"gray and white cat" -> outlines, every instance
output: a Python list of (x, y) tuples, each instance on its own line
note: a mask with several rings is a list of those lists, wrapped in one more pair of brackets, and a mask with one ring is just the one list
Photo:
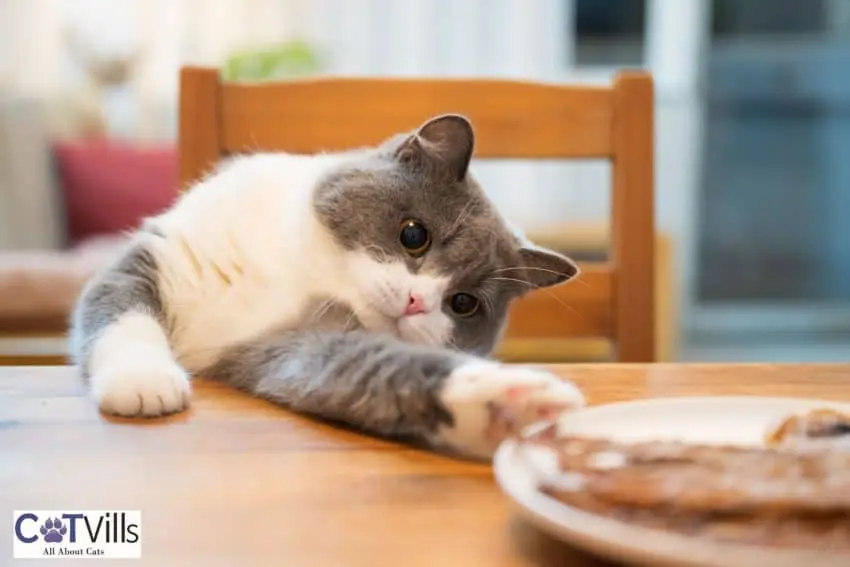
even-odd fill
[(318, 155), (262, 154), (234, 158), (186, 192), (169, 210), (144, 222), (119, 260), (87, 283), (71, 319), (71, 351), (102, 412), (130, 416), (156, 416), (182, 411), (191, 403), (190, 375), (213, 378), (300, 412), (348, 424), (375, 435), (409, 440), (474, 458), (488, 458), (509, 431), (557, 411), (582, 407), (583, 394), (573, 385), (543, 371), (504, 365), (487, 358), (502, 333), (510, 302), (530, 290), (559, 284), (575, 276), (578, 270), (568, 258), (535, 245), (508, 227), (468, 170), (474, 147), (474, 131), (464, 116), (446, 115), (433, 118), (412, 133), (399, 135), (374, 148)]

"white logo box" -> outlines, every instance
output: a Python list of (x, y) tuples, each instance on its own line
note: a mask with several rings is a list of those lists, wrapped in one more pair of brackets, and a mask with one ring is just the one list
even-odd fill
[(126, 559), (141, 558), (142, 546), (142, 519), (140, 510), (16, 510), (13, 514), (12, 525), (13, 559)]

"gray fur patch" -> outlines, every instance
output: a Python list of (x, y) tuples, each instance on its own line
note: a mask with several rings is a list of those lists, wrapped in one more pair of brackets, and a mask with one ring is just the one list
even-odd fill
[(423, 439), (440, 425), (453, 426), (452, 416), (439, 401), (439, 394), (445, 379), (465, 358), (445, 350), (422, 347), (401, 342), (388, 336), (360, 331), (347, 332), (283, 332), (233, 348), (216, 364), (200, 373), (297, 411), (344, 423), (381, 436)]
[(88, 377), (88, 365), (93, 344), (103, 330), (125, 313), (133, 310), (150, 314), (165, 325), (165, 310), (158, 285), (158, 268), (156, 260), (144, 238), (156, 236), (143, 232), (129, 244), (128, 248), (113, 264), (89, 281), (79, 299), (71, 316), (70, 336), (71, 354), (75, 364), (80, 365), (84, 377)]

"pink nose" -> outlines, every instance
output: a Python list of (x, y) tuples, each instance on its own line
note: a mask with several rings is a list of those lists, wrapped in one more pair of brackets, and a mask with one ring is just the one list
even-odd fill
[(414, 294), (410, 294), (407, 306), (405, 311), (405, 315), (412, 315), (428, 313), (423, 299), (420, 295)]

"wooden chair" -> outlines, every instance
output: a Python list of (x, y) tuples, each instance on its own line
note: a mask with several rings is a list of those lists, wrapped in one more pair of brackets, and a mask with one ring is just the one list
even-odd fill
[(649, 74), (633, 71), (620, 73), (610, 88), (550, 85), (504, 80), (414, 80), (328, 78), (257, 84), (222, 82), (216, 68), (185, 68), (181, 71), (179, 134), (180, 174), (184, 188), (226, 155), (254, 151), (284, 151), (302, 153), (339, 150), (377, 143), (395, 133), (414, 129), (430, 116), (450, 112), (468, 116), (476, 129), (476, 158), (608, 159), (613, 167), (611, 246), (608, 262), (582, 265), (582, 281), (532, 293), (517, 302), (510, 315), (505, 341), (575, 337), (606, 338), (614, 344), (614, 359), (621, 362), (653, 362), (655, 355), (654, 320), (653, 83)]

